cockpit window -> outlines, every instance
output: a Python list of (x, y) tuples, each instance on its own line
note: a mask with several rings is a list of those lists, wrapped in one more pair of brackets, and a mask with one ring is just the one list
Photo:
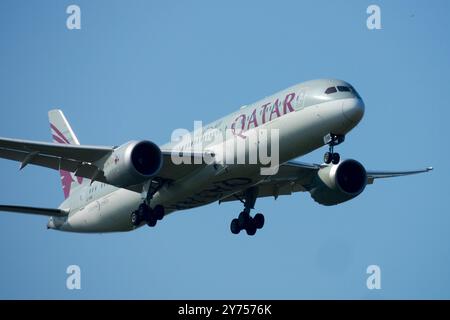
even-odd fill
[(336, 87), (330, 87), (326, 89), (325, 93), (328, 94), (334, 93), (338, 91), (337, 90)]
[(349, 87), (345, 86), (337, 86), (337, 89), (341, 92), (351, 92), (351, 89)]
[(350, 87), (352, 91), (357, 97), (361, 99), (360, 95), (359, 94), (354, 88), (355, 87), (350, 86), (352, 87)]

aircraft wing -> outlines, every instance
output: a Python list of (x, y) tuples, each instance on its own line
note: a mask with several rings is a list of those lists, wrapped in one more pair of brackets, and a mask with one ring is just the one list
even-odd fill
[(375, 179), (384, 178), (396, 177), (409, 175), (427, 172), (433, 170), (433, 167), (428, 167), (424, 169), (423, 169), (407, 171), (367, 171), (368, 180), (368, 184), (372, 184), (373, 183)]
[(75, 172), (78, 167), (82, 164), (95, 162), (113, 151), (113, 147), (83, 146), (79, 145), (63, 144), (40, 142), (14, 139), (0, 138), (0, 158), (4, 158), (21, 162), (20, 170), (29, 164), (32, 164), (58, 170), (63, 170), (71, 172)]
[[(96, 167), (94, 163), (114, 151), (114, 147), (77, 145), (50, 143), (15, 139), (0, 138), (0, 158), (19, 161), (21, 170), (28, 164), (32, 164), (58, 170), (72, 172), (77, 176), (91, 179), (97, 172), (96, 181), (108, 183), (104, 179), (100, 168)], [(310, 188), (316, 173), (323, 165), (290, 161), (280, 166), (277, 175), (269, 176), (260, 185), (260, 197), (284, 195), (299, 191), (306, 191)], [(163, 166), (155, 179), (164, 180), (175, 180), (187, 174), (202, 164), (182, 165), (175, 165), (171, 160), (171, 150), (162, 150), (163, 158)], [(402, 176), (430, 171), (432, 168), (408, 171), (367, 171), (368, 184), (372, 184), (375, 179)], [(128, 186), (130, 191), (142, 192), (142, 185)], [(203, 155), (191, 153), (192, 159)], [(228, 199), (221, 200), (226, 202)]]
[(32, 214), (48, 216), (64, 217), (68, 215), (69, 211), (61, 209), (42, 208), (32, 207), (21, 206), (5, 205), (0, 205), (0, 211), (11, 212), (28, 214)]
[[(96, 181), (107, 183), (102, 173), (102, 170), (95, 165), (95, 162), (110, 154), (114, 151), (114, 147), (63, 144), (42, 142), (14, 139), (0, 138), (0, 158), (12, 160), (20, 162), (20, 169), (23, 169), (26, 165), (31, 164), (45, 167), (56, 170), (62, 170), (74, 173), (77, 176), (90, 179), (94, 176)], [(175, 180), (190, 172), (198, 164), (186, 165), (175, 165), (171, 160), (171, 152), (167, 150), (162, 150), (163, 158), (163, 165), (156, 178), (164, 180)], [(142, 192), (142, 185), (129, 186), (130, 191)], [(201, 154), (192, 153), (191, 158), (204, 156)]]
[[(281, 195), (289, 195), (295, 192), (308, 191), (314, 187), (314, 180), (318, 170), (326, 165), (293, 161), (289, 161), (280, 166), (277, 175), (269, 176), (258, 185), (258, 198), (272, 196), (276, 198)], [(427, 172), (433, 170), (432, 166), (424, 169), (405, 171), (375, 171), (367, 170), (367, 184), (373, 184), (375, 179), (383, 178), (396, 177), (421, 173)], [(219, 202), (233, 201), (238, 199), (244, 195), (240, 194), (236, 194), (236, 195), (223, 199)]]

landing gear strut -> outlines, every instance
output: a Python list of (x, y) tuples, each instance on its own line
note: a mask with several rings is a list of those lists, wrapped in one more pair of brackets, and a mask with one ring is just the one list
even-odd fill
[(157, 223), (158, 220), (162, 220), (164, 216), (165, 212), (164, 207), (160, 205), (156, 205), (153, 209), (149, 207), (146, 203), (142, 203), (137, 210), (132, 212), (131, 217), (131, 223), (135, 226), (139, 226), (144, 220), (149, 227), (154, 227)]
[(330, 133), (324, 137), (324, 141), (329, 147), (329, 151), (324, 154), (324, 162), (327, 164), (333, 163), (334, 164), (338, 164), (340, 161), (340, 157), (339, 153), (335, 153), (334, 150), (334, 146), (336, 146), (340, 144), (345, 141), (345, 136), (343, 135), (338, 135)]
[(250, 210), (254, 208), (254, 205), (256, 201), (258, 191), (256, 187), (248, 188), (244, 193), (244, 199), (237, 198), (244, 204), (244, 210), (239, 214), (238, 218), (233, 219), (231, 222), (230, 229), (233, 234), (239, 234), (241, 230), (246, 230), (246, 233), (251, 236), (255, 235), (257, 229), (261, 229), (264, 225), (265, 219), (263, 214), (257, 213), (253, 218), (250, 214)]
[(154, 195), (163, 185), (162, 181), (154, 180), (149, 180), (143, 185), (142, 196), (143, 202), (139, 206), (137, 210), (132, 212), (130, 218), (132, 225), (136, 227), (140, 225), (144, 222), (150, 227), (154, 227), (157, 223), (158, 220), (162, 220), (165, 214), (165, 208), (161, 205), (157, 205), (152, 208), (148, 205), (151, 201)]

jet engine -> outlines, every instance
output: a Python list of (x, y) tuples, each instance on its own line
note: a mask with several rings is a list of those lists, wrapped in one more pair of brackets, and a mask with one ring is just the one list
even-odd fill
[(335, 205), (352, 199), (362, 193), (366, 186), (367, 182), (367, 175), (364, 166), (356, 160), (348, 159), (336, 165), (329, 165), (318, 170), (315, 180), (312, 187), (309, 191), (313, 199), (320, 204), (328, 206)]
[(131, 141), (115, 149), (113, 153), (105, 160), (103, 168), (105, 179), (108, 183), (119, 187), (123, 187), (135, 185), (141, 183), (158, 174), (163, 162), (162, 153), (159, 147), (152, 142), (143, 140), (144, 141)]

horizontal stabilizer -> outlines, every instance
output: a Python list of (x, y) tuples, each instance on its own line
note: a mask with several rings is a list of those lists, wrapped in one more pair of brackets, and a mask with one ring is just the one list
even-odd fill
[(32, 214), (47, 216), (64, 217), (68, 215), (70, 211), (61, 209), (45, 208), (30, 207), (24, 206), (1, 205), (0, 205), (0, 211), (13, 212), (17, 213)]

